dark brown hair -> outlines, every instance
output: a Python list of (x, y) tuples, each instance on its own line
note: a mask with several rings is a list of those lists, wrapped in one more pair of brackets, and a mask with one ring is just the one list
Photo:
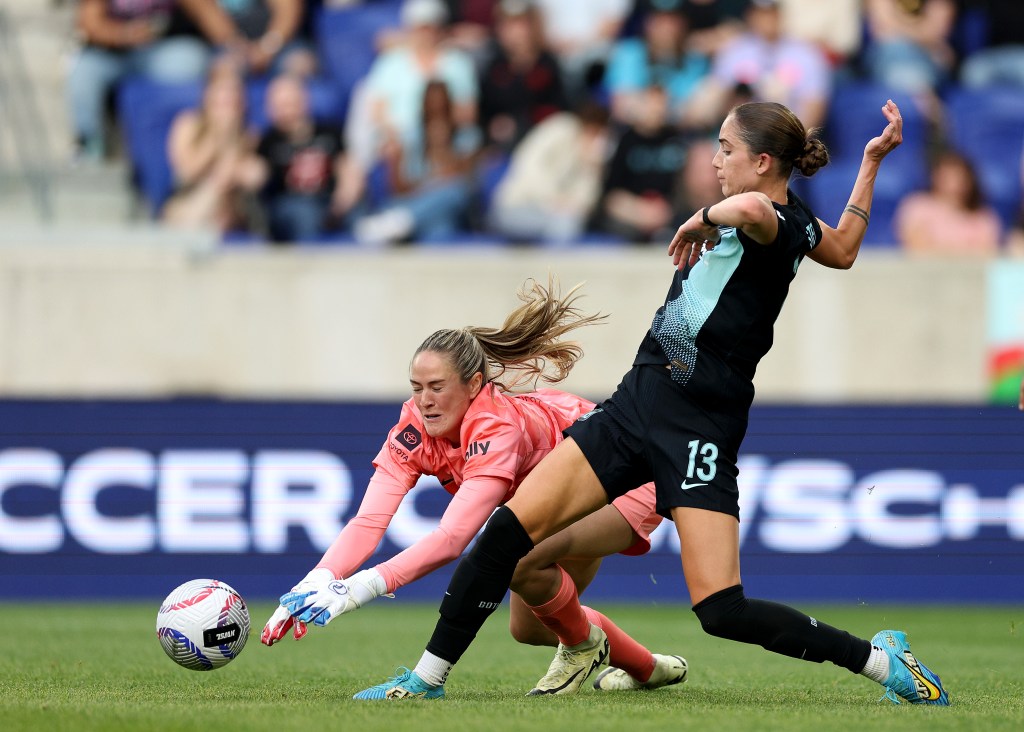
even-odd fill
[[(930, 177), (933, 178), (938, 168), (944, 165), (953, 165), (959, 168), (966, 177), (968, 182), (966, 194), (963, 204), (968, 211), (976, 211), (984, 207), (986, 203), (977, 173), (971, 160), (956, 150), (949, 148), (944, 148), (935, 153), (930, 162)], [(935, 188), (932, 182), (931, 187)]]
[(739, 128), (738, 136), (755, 156), (764, 153), (770, 155), (778, 163), (778, 172), (787, 180), (795, 169), (805, 176), (810, 176), (829, 163), (828, 149), (818, 136), (820, 131), (817, 127), (807, 131), (800, 120), (784, 105), (772, 102), (750, 102), (735, 107), (730, 113)]

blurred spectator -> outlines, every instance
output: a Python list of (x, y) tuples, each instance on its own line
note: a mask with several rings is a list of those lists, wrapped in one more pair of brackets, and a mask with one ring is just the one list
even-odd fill
[(844, 68), (857, 54), (862, 40), (863, 26), (861, 0), (829, 0), (825, 2), (818, 0), (780, 0), (783, 34), (816, 44), (825, 55), (834, 69)]
[(572, 104), (587, 98), (589, 91), (600, 81), (614, 42), (618, 37), (632, 6), (632, 0), (535, 0), (543, 19), (544, 29), (549, 46), (559, 60), (567, 93)]
[(248, 72), (256, 75), (285, 73), (301, 76), (310, 76), (315, 73), (317, 65), (315, 52), (309, 42), (301, 37), (303, 26), (304, 0), (216, 0), (231, 18), (235, 28), (236, 36), (232, 46), (238, 60)]
[(496, 190), (490, 213), (490, 229), (516, 241), (566, 242), (580, 237), (599, 197), (610, 143), (607, 109), (595, 103), (581, 105), (577, 113), (563, 112), (550, 116), (531, 130), (513, 152), (509, 168)]
[(422, 114), (424, 91), (430, 80), (444, 81), (451, 96), (455, 123), (460, 128), (474, 125), (477, 118), (477, 77), (471, 58), (464, 52), (443, 46), (447, 10), (442, 0), (405, 0), (400, 14), (405, 32), (403, 42), (381, 54), (375, 61), (363, 83), (354, 93), (347, 132), (348, 148), (360, 156), (360, 161), (367, 169), (377, 160), (381, 145), (395, 138), (403, 149), (421, 148)]
[(258, 231), (263, 227), (256, 194), (266, 178), (266, 167), (254, 151), (256, 138), (245, 129), (246, 98), (242, 81), (231, 65), (219, 64), (212, 69), (204, 90), (200, 109), (182, 111), (174, 119), (168, 137), (168, 157), (175, 183), (175, 192), (162, 208), (162, 219), (171, 226), (212, 229), (222, 233), (233, 231)]
[(495, 55), (482, 76), (480, 84), (480, 118), (488, 142), (507, 152), (513, 148), (533, 126), (548, 116), (565, 108), (566, 104), (558, 62), (544, 47), (544, 37), (539, 15), (530, 0), (502, 0), (497, 14)]
[(449, 43), (469, 54), (473, 59), (478, 69), (482, 70), (487, 62), (496, 20), (498, 0), (445, 0), (448, 11), (449, 23)]
[(356, 223), (355, 234), (359, 241), (373, 244), (409, 240), (445, 241), (461, 232), (471, 199), (471, 175), (479, 145), (479, 136), (475, 128), (458, 128), (453, 100), (444, 81), (432, 81), (427, 84), (423, 97), (421, 119), (421, 146), (404, 148), (396, 137), (384, 146), (390, 189), (396, 194), (381, 212), (363, 217)]
[(234, 35), (231, 21), (217, 5), (206, 0), (80, 0), (77, 13), (77, 27), (83, 45), (73, 62), (68, 81), (69, 99), (77, 147), (81, 156), (90, 159), (100, 159), (106, 155), (104, 122), (108, 99), (120, 80), (129, 75), (140, 75), (159, 82), (198, 82), (204, 77), (211, 57), (211, 47), (203, 39), (188, 35), (176, 35), (171, 26), (172, 13), (179, 8), (192, 19), (207, 41), (216, 45), (226, 45)]
[(720, 49), (745, 30), (743, 15), (751, 0), (684, 0), (682, 10), (689, 22), (689, 45), (693, 50), (710, 58), (717, 54)]
[(981, 87), (999, 84), (1010, 84), (1024, 87), (1024, 3), (1019, 0), (968, 0), (968, 8), (971, 12), (983, 13), (982, 20), (986, 30), (985, 47), (970, 53), (964, 61), (961, 71), (961, 81), (968, 87)]
[(732, 95), (738, 86), (749, 87), (756, 100), (780, 102), (790, 108), (808, 128), (818, 127), (824, 123), (831, 89), (831, 70), (825, 56), (815, 45), (783, 34), (778, 0), (752, 0), (745, 17), (749, 30), (726, 44), (715, 58), (711, 72), (689, 106), (687, 120), (692, 126), (712, 128), (716, 126), (728, 111)]
[(1024, 258), (1024, 211), (1011, 228), (1007, 235), (1005, 249), (1007, 254), (1013, 257)]
[(685, 105), (706, 74), (709, 66), (706, 57), (691, 50), (688, 46), (688, 22), (682, 10), (686, 0), (645, 0), (641, 37), (623, 39), (616, 44), (609, 62), (605, 78), (605, 85), (610, 93), (612, 116), (619, 122), (628, 123), (636, 112), (637, 99), (646, 87), (653, 85), (661, 86), (667, 91), (673, 118), (682, 118)]
[(947, 79), (954, 65), (955, 58), (950, 39), (956, 17), (955, 0), (864, 0), (869, 39), (865, 55), (866, 69), (872, 79), (881, 84), (910, 93), (932, 93)]
[(686, 159), (686, 141), (678, 131), (669, 124), (668, 95), (662, 87), (650, 86), (639, 95), (635, 117), (619, 141), (609, 163), (601, 198), (594, 221), (595, 229), (635, 242), (646, 242), (662, 239), (667, 242), (671, 237), (669, 231), (677, 215), (676, 203), (681, 175)]
[(995, 210), (985, 204), (975, 171), (969, 160), (955, 151), (947, 150), (938, 155), (931, 166), (929, 190), (907, 195), (899, 204), (895, 216), (895, 226), (898, 238), (904, 249), (911, 252), (943, 254), (965, 254), (969, 253), (992, 254), (998, 252), (1000, 237), (1000, 221)]
[(364, 171), (344, 151), (340, 130), (315, 121), (310, 112), (308, 94), (301, 77), (285, 75), (274, 78), (267, 91), (267, 115), (271, 125), (260, 142), (258, 150), (269, 166), (269, 176), (264, 193), (270, 234), (274, 242), (316, 241), (324, 238), (329, 232), (344, 227), (362, 197), (365, 187)]

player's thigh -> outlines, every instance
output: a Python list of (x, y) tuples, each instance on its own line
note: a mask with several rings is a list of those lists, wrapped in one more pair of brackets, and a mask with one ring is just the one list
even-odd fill
[(589, 560), (598, 559), (624, 551), (632, 546), (636, 539), (633, 529), (619, 511), (613, 505), (606, 505), (592, 513), (587, 515), (546, 539), (536, 546), (524, 560), (535, 566), (546, 566), (557, 563), (565, 567), (568, 560)]
[(567, 438), (557, 446), (526, 478), (506, 505), (516, 516), (535, 544), (540, 542), (581, 518), (608, 504), (608, 496), (590, 465), (574, 440)]
[(697, 508), (677, 507), (672, 509), (672, 516), (679, 535), (682, 566), (692, 604), (696, 604), (715, 592), (740, 584), (740, 575), (738, 519), (727, 513)]

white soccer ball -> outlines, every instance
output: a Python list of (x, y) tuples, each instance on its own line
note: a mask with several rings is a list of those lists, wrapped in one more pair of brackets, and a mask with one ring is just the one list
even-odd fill
[(226, 665), (242, 651), (249, 635), (250, 619), (245, 601), (233, 588), (223, 582), (210, 579), (196, 579), (184, 583), (173, 590), (159, 608), (156, 624), (157, 635), (165, 652), (175, 663), (192, 670), (207, 671)]

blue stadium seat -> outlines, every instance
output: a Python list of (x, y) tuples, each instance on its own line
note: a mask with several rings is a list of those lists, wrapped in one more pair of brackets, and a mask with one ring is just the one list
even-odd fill
[(913, 98), (907, 93), (869, 82), (851, 82), (838, 85), (834, 88), (829, 104), (829, 111), (824, 127), (823, 139), (828, 144), (833, 160), (860, 160), (865, 144), (884, 129), (884, 119), (881, 110), (887, 99), (891, 99), (899, 106), (903, 121), (904, 143), (887, 158), (887, 168), (907, 165), (926, 166), (925, 152), (929, 141), (928, 119)]
[(481, 212), (485, 216), (490, 209), (498, 187), (509, 169), (511, 162), (510, 155), (503, 153), (489, 154), (482, 158), (477, 166), (476, 173), (476, 182)]
[(156, 219), (162, 206), (173, 190), (173, 182), (167, 155), (166, 143), (169, 130), (175, 116), (184, 109), (197, 107), (201, 103), (202, 83), (159, 84), (140, 77), (134, 77), (124, 81), (118, 88), (117, 97), (118, 117), (122, 130), (125, 147), (131, 160), (133, 180), (147, 205), (150, 216)]
[(997, 211), (1007, 227), (1014, 221), (1022, 205), (1022, 180), (1024, 160), (1024, 95), (1017, 87), (998, 87), (976, 90), (954, 89), (949, 92), (946, 103), (950, 124), (951, 137), (954, 147), (969, 158), (976, 168), (986, 199)]
[(352, 88), (368, 71), (376, 55), (375, 39), (379, 32), (386, 28), (400, 26), (401, 0), (374, 0), (366, 3), (344, 8), (321, 8), (314, 16), (315, 39), (320, 54), (322, 67), (333, 80), (342, 101), (341, 115), (346, 113)]
[(897, 241), (892, 225), (893, 214), (901, 198), (909, 192), (924, 188), (928, 182), (927, 153), (929, 141), (929, 121), (910, 95), (871, 82), (857, 81), (838, 85), (833, 92), (822, 138), (828, 145), (832, 162), (809, 179), (798, 182), (801, 194), (819, 217), (834, 227), (845, 208), (867, 141), (881, 133), (885, 126), (880, 107), (890, 98), (899, 106), (903, 122), (904, 139), (902, 145), (887, 156), (881, 173), (876, 182), (870, 222), (865, 238), (865, 246), (894, 246)]
[[(914, 166), (904, 167), (894, 164), (887, 158), (883, 165), (883, 173), (877, 177), (871, 209), (871, 219), (864, 240), (864, 246), (895, 247), (898, 242), (893, 225), (893, 218), (900, 200), (908, 193), (925, 188), (927, 184), (927, 171), (922, 167)], [(831, 163), (806, 181), (807, 195), (805, 199), (816, 215), (829, 225), (836, 226), (847, 204), (860, 164), (860, 159), (856, 161), (839, 161)]]

